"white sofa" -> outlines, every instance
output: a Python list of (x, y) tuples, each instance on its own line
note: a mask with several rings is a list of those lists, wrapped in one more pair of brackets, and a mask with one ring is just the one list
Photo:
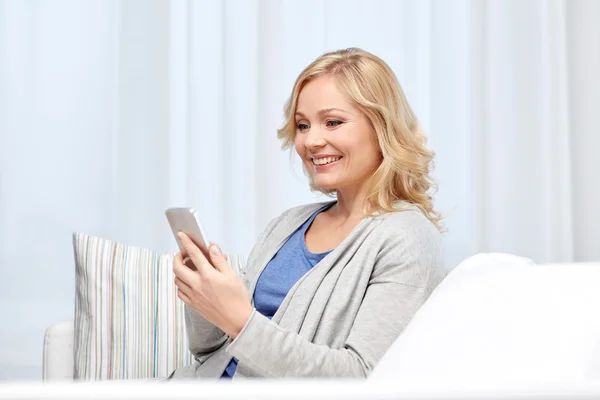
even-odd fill
[[(394, 382), (395, 387), (415, 393), (429, 393), (434, 397), (432, 389), (447, 390), (452, 387), (473, 390), (478, 389), (480, 393), (499, 393), (500, 389), (564, 385), (573, 389), (593, 386), (592, 392), (600, 397), (600, 276), (600, 263), (537, 265), (526, 259), (502, 254), (480, 254), (466, 260), (453, 270), (432, 294), (372, 373), (369, 382)], [(45, 337), (43, 375), (46, 381), (73, 379), (73, 322), (61, 322), (48, 327)], [(524, 393), (512, 390), (513, 395)]]
[(43, 348), (43, 381), (51, 381), (72, 380), (74, 373), (74, 359), (73, 350), (74, 330), (73, 321), (65, 321), (53, 324), (46, 329)]

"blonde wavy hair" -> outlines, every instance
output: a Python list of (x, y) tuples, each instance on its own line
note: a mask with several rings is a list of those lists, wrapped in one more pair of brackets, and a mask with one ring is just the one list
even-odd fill
[[(341, 90), (343, 90), (355, 106), (366, 116), (377, 136), (378, 143), (383, 156), (382, 162), (368, 182), (370, 189), (366, 198), (366, 213), (371, 216), (376, 212), (393, 212), (403, 208), (394, 208), (394, 202), (402, 200), (417, 206), (432, 223), (441, 231), (445, 230), (440, 223), (442, 217), (433, 207), (433, 195), (438, 188), (430, 175), (435, 153), (426, 148), (426, 138), (417, 119), (408, 102), (397, 78), (389, 66), (377, 56), (358, 48), (348, 48), (323, 54), (308, 66), (297, 78), (291, 95), (284, 107), (285, 122), (278, 130), (278, 138), (282, 140), (282, 149), (288, 149), (293, 146), (296, 134), (295, 116), (299, 94), (306, 84), (317, 77), (325, 75), (334, 76)], [(309, 173), (305, 170), (310, 180), (311, 189), (331, 196), (337, 191), (320, 189), (314, 183)]]

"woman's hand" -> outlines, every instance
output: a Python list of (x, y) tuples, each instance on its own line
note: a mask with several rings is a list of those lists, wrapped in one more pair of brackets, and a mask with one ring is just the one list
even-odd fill
[(198, 312), (208, 321), (219, 328), (231, 337), (235, 339), (248, 320), (253, 310), (247, 290), (241, 279), (229, 265), (225, 256), (217, 245), (210, 245), (209, 254), (210, 261), (207, 260), (203, 253), (191, 240), (188, 236), (180, 231), (178, 237), (188, 256), (196, 267), (196, 272), (184, 264), (182, 252), (175, 256), (173, 269), (175, 276), (175, 283), (178, 289), (178, 297), (187, 305)]

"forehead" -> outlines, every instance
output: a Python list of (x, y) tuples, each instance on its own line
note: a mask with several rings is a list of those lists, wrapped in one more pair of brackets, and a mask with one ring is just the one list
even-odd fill
[(316, 110), (334, 108), (340, 108), (344, 110), (351, 111), (354, 109), (348, 96), (340, 88), (334, 76), (324, 75), (308, 82), (302, 89), (298, 98), (297, 111), (302, 112), (309, 112), (312, 110)]

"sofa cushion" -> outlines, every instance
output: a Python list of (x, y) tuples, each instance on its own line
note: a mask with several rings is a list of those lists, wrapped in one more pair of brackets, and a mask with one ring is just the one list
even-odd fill
[(503, 385), (507, 383), (524, 384), (588, 380), (600, 380), (600, 264), (557, 264), (537, 265), (527, 259), (503, 254), (481, 254), (468, 259), (455, 268), (437, 288), (386, 354), (373, 373), (372, 379), (393, 379), (399, 383), (449, 382), (466, 385)]
[[(76, 268), (76, 291), (74, 325), (74, 378), (87, 380), (155, 378), (166, 377), (175, 369), (192, 362), (184, 329), (184, 306), (177, 296), (172, 267), (174, 253), (163, 253), (113, 242), (113, 241), (76, 232), (73, 237)], [(244, 268), (245, 259), (241, 257), (231, 257), (232, 265), (238, 272)]]

